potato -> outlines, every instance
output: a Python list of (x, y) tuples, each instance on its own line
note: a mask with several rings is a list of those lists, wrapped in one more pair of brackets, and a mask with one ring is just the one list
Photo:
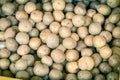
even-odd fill
[(72, 18), (72, 22), (74, 26), (79, 27), (85, 24), (85, 17), (81, 15), (74, 15)]
[(43, 22), (40, 22), (36, 23), (35, 27), (40, 31), (41, 31), (47, 28), (47, 27)]
[(81, 28), (80, 26), (77, 30), (77, 32), (80, 38), (84, 39), (88, 34), (88, 30), (87, 27), (83, 26)]
[(112, 32), (113, 28), (114, 30), (115, 25), (111, 23), (107, 23), (107, 25), (106, 23), (104, 27), (105, 29), (106, 30)]
[(106, 46), (106, 39), (105, 41), (104, 37), (100, 36), (96, 36), (94, 37), (93, 38), (93, 43), (94, 47), (99, 47), (99, 48), (104, 46), (105, 44)]
[(12, 54), (11, 54), (9, 58), (11, 62), (15, 63), (19, 58), (20, 60), (20, 55), (19, 55), (16, 53)]
[(71, 10), (71, 13), (74, 9), (74, 5), (70, 3), (67, 3), (65, 6), (64, 11), (66, 12), (70, 12)]
[(10, 71), (14, 74), (16, 74), (18, 70), (16, 69), (15, 64), (16, 63), (11, 63), (9, 67)]
[(86, 10), (85, 7), (78, 5), (77, 4), (74, 8), (75, 15), (76, 14), (81, 15), (85, 15), (86, 14)]
[(76, 48), (78, 51), (82, 51), (80, 50), (86, 47), (86, 44), (81, 40), (82, 41), (78, 41), (77, 44)]
[(81, 50), (81, 56), (90, 56), (94, 53), (93, 52), (91, 48), (84, 48), (82, 49)]
[(112, 8), (114, 8), (120, 5), (120, 1), (118, 0), (107, 0), (107, 5), (108, 5)]
[(33, 80), (44, 80), (40, 77), (38, 76), (34, 76), (30, 79)]
[(36, 28), (32, 28), (32, 29), (29, 33), (30, 37), (35, 37), (39, 36), (39, 30)]
[(94, 80), (105, 80), (105, 76), (101, 74), (99, 74), (95, 76)]
[(120, 14), (118, 13), (116, 14), (112, 14), (108, 17), (108, 21), (114, 24), (118, 22), (120, 20), (120, 16), (119, 18)]
[(0, 18), (0, 23), (3, 23), (1, 24), (0, 25), (0, 30), (4, 31), (5, 30), (11, 25), (10, 20), (6, 18)]
[(9, 57), (11, 53), (8, 49), (4, 48), (0, 50), (0, 58), (8, 58)]
[(102, 29), (101, 24), (99, 23), (93, 22), (95, 23), (91, 23), (89, 26), (89, 33), (93, 35), (96, 35), (100, 33)]
[(41, 61), (42, 63), (48, 65), (46, 66), (51, 66), (53, 63), (53, 61), (51, 57), (49, 56), (43, 56), (41, 59)]
[[(0, 60), (0, 69), (5, 70), (9, 68), (10, 63), (9, 59), (3, 58), (1, 59)], [(4, 63), (4, 64), (3, 65), (3, 63)]]
[(52, 6), (54, 10), (64, 10), (65, 6), (65, 1), (63, 0), (53, 0), (53, 2)]
[(33, 21), (37, 23), (38, 22), (40, 22), (43, 18), (43, 12), (42, 12), (38, 10), (35, 10), (31, 12), (30, 17)]
[(9, 15), (11, 16), (6, 17), (11, 21), (12, 26), (14, 26), (18, 24), (18, 21), (15, 16)]
[(110, 72), (107, 76), (107, 80), (111, 79), (116, 80), (120, 79), (119, 78), (119, 77), (118, 73), (114, 72)]
[(28, 66), (32, 66), (33, 65), (35, 60), (33, 55), (27, 54), (29, 55), (24, 55), (20, 58), (26, 61)]
[(18, 71), (15, 76), (16, 78), (25, 79), (31, 78), (30, 77), (30, 76), (28, 72), (26, 71)]
[(77, 76), (74, 74), (67, 74), (65, 80), (77, 80)]
[(112, 39), (112, 34), (108, 31), (102, 31), (100, 34), (100, 36), (103, 36), (105, 38), (106, 42), (110, 42)]
[(14, 40), (16, 39), (8, 38), (6, 40), (6, 46), (8, 50), (13, 51), (13, 52), (17, 50), (18, 46), (18, 43)]
[(115, 46), (120, 47), (120, 39), (115, 39), (112, 41), (112, 45)]
[(4, 34), (6, 33), (4, 32), (0, 32), (0, 41), (4, 41), (5, 39)]
[(39, 38), (35, 37), (33, 38), (31, 38), (29, 42), (29, 45), (31, 49), (36, 50), (38, 49), (41, 44), (41, 40)]
[(78, 61), (78, 65), (81, 70), (91, 70), (94, 66), (95, 64), (93, 58), (86, 56), (81, 57)]
[(103, 15), (99, 13), (96, 13), (93, 17), (93, 21), (97, 23), (103, 24), (105, 19)]
[(19, 4), (24, 4), (30, 0), (17, 0), (15, 1)]
[(27, 33), (23, 32), (19, 32), (17, 33), (15, 38), (18, 43), (21, 44), (28, 44), (29, 40), (29, 37)]
[(9, 77), (14, 77), (14, 75), (12, 74), (13, 73), (8, 70), (4, 70), (2, 73), (2, 76)]
[(2, 10), (5, 15), (12, 15), (15, 11), (15, 6), (16, 8), (15, 4), (8, 2), (2, 5)]
[(35, 75), (40, 76), (44, 76), (48, 74), (49, 72), (49, 67), (47, 65), (43, 64), (36, 64), (33, 69)]
[(59, 44), (59, 37), (55, 34), (54, 33), (50, 34), (47, 38), (46, 43), (49, 48), (56, 48)]
[(45, 56), (49, 55), (50, 51), (49, 47), (46, 45), (42, 45), (38, 48), (37, 52), (37, 56), (40, 58), (43, 58), (41, 57)]
[(42, 7), (44, 11), (52, 11), (53, 10), (52, 3), (50, 2), (45, 2)]
[(87, 16), (92, 17), (96, 14), (96, 10), (92, 9), (88, 9), (87, 14)]
[(87, 35), (84, 39), (84, 43), (88, 46), (93, 46), (93, 37), (95, 36), (91, 35)]
[(50, 29), (52, 33), (58, 34), (59, 30), (61, 26), (59, 22), (55, 21), (53, 22), (49, 25), (49, 29)]
[(59, 63), (53, 63), (52, 66), (53, 69), (58, 69), (56, 70), (62, 71), (63, 69), (63, 65)]
[(99, 74), (100, 74), (100, 72), (98, 68), (93, 68), (91, 74), (92, 72), (93, 76), (95, 76)]
[(108, 63), (104, 62), (100, 64), (99, 67), (100, 71), (103, 73), (108, 73), (112, 71), (112, 69), (110, 65)]
[(65, 38), (62, 43), (64, 47), (68, 49), (72, 49), (76, 47), (77, 46), (77, 42), (73, 39), (69, 37), (67, 38)]
[(65, 19), (61, 21), (61, 25), (66, 27), (71, 28), (73, 27), (72, 21), (68, 19)]
[(87, 16), (85, 16), (85, 22), (84, 26), (89, 26), (90, 25), (92, 21), (91, 17)]
[(23, 70), (27, 69), (28, 65), (27, 66), (27, 61), (23, 60), (24, 59), (19, 59), (19, 60), (15, 62), (15, 68), (18, 70)]
[(72, 18), (75, 14), (72, 12), (66, 12), (66, 16), (65, 14), (66, 19), (72, 19)]
[(120, 27), (115, 27), (112, 32), (113, 37), (116, 38), (120, 38)]
[(84, 70), (82, 70), (78, 72), (77, 76), (79, 80), (91, 80), (92, 79), (92, 75), (91, 72)]
[(66, 27), (60, 27), (59, 32), (59, 34), (62, 38), (66, 38), (70, 36), (71, 34), (70, 28)]
[(72, 38), (76, 41), (80, 40), (79, 39), (79, 37), (77, 33), (73, 33), (71, 34), (71, 38)]
[(66, 70), (70, 73), (77, 73), (79, 69), (77, 62), (68, 62), (66, 65)]
[(63, 76), (62, 72), (56, 69), (52, 69), (49, 73), (49, 78), (52, 80), (59, 80), (63, 78)]
[(64, 52), (58, 49), (54, 49), (54, 51), (53, 49), (50, 55), (54, 62), (57, 63), (63, 63), (65, 60), (65, 54), (63, 53)]
[(20, 45), (17, 50), (17, 53), (22, 56), (23, 55), (25, 55), (29, 53), (30, 51), (30, 47), (27, 45)]
[(64, 13), (61, 11), (53, 11), (53, 16), (55, 20), (56, 21), (60, 22), (61, 21), (64, 19)]
[(62, 45), (64, 44), (61, 44), (56, 48), (63, 51), (64, 53), (66, 50), (66, 48)]

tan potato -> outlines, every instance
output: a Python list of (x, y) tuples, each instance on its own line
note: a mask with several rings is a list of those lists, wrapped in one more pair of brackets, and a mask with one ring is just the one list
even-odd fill
[(2, 49), (6, 48), (6, 43), (3, 41), (1, 41), (0, 44), (0, 49)]
[(36, 6), (35, 3), (31, 2), (29, 2), (25, 4), (24, 9), (28, 14), (29, 14), (34, 11), (36, 10)]
[(61, 25), (66, 27), (71, 28), (73, 27), (72, 21), (68, 19), (65, 19), (61, 21)]
[(78, 65), (81, 70), (91, 70), (94, 66), (95, 64), (93, 58), (86, 56), (81, 57), (78, 61)]
[(64, 11), (67, 12), (72, 12), (74, 9), (74, 5), (71, 3), (67, 3), (65, 6)]
[(19, 4), (24, 4), (30, 0), (17, 0), (15, 1)]
[(52, 5), (54, 10), (63, 10), (65, 7), (65, 1), (63, 0), (53, 0), (53, 4)]
[(0, 60), (0, 68), (3, 70), (5, 70), (9, 68), (10, 63), (9, 59), (3, 58), (1, 59)]
[(17, 72), (17, 69), (15, 67), (15, 63), (11, 63), (9, 67), (10, 71), (14, 74), (18, 73)]
[(41, 31), (47, 28), (47, 27), (43, 22), (40, 22), (36, 23), (35, 27), (40, 31)]
[(92, 17), (96, 14), (96, 10), (92, 9), (88, 9), (87, 14), (86, 15), (90, 17)]
[(55, 34), (54, 33), (50, 34), (47, 38), (46, 43), (49, 48), (56, 48), (59, 44), (59, 37)]
[(11, 15), (11, 16), (6, 17), (11, 21), (12, 26), (14, 26), (18, 24), (18, 19), (17, 21), (16, 17)]
[(28, 72), (30, 76), (34, 76), (33, 67), (28, 67), (26, 71)]
[(72, 33), (71, 35), (71, 39), (72, 38), (76, 41), (80, 40), (79, 39), (79, 35), (76, 33)]
[(69, 37), (67, 38), (65, 38), (62, 43), (64, 47), (68, 49), (72, 49), (76, 47), (77, 46), (77, 42), (73, 39)]
[(68, 19), (72, 19), (72, 18), (75, 14), (72, 12), (67, 12), (65, 16), (67, 20)]
[(115, 27), (112, 32), (113, 37), (116, 38), (120, 38), (120, 27)]
[(113, 28), (114, 30), (115, 25), (111, 23), (106, 23), (108, 24), (105, 24), (104, 28), (105, 26), (105, 30), (112, 32)]
[(52, 69), (49, 73), (49, 78), (52, 80), (59, 80), (63, 78), (63, 76), (62, 72), (56, 69)]
[(77, 62), (68, 62), (66, 65), (66, 70), (70, 73), (77, 73), (79, 69)]
[(9, 57), (11, 53), (8, 49), (4, 48), (0, 50), (0, 58), (8, 58)]
[(66, 54), (66, 60), (69, 61), (75, 61), (79, 59), (79, 52), (76, 50), (70, 49), (72, 50), (67, 50), (65, 54)]
[(104, 59), (108, 59), (112, 54), (112, 52), (111, 48), (107, 46), (102, 46), (104, 47), (101, 47), (99, 52), (101, 57)]
[(32, 11), (32, 13), (30, 14), (30, 18), (35, 22), (36, 22), (36, 23), (41, 21), (43, 18), (43, 12), (42, 12), (38, 10), (36, 10)]
[(37, 38), (31, 38), (29, 42), (30, 49), (31, 47), (33, 50), (37, 50), (38, 48), (41, 44), (41, 40), (40, 39), (36, 37)]
[(44, 11), (52, 11), (53, 10), (52, 3), (51, 2), (48, 2), (44, 3), (42, 7)]
[(53, 49), (50, 55), (54, 62), (57, 63), (63, 63), (65, 60), (65, 54), (63, 53), (64, 52), (58, 49), (54, 49), (54, 51)]
[(81, 49), (85, 48), (86, 46), (86, 44), (82, 41), (78, 41), (77, 43), (76, 50), (81, 51)]
[(6, 33), (1, 31), (0, 34), (0, 41), (4, 41), (5, 39), (4, 34)]
[(88, 30), (87, 27), (81, 26), (83, 27), (79, 27), (77, 30), (77, 32), (80, 38), (84, 39), (88, 34)]
[(25, 55), (29, 53), (30, 51), (30, 49), (28, 45), (20, 45), (17, 50), (17, 53), (20, 55)]
[(119, 12), (118, 14), (111, 14), (108, 19), (108, 21), (114, 24), (118, 22), (120, 19), (119, 15), (120, 16)]
[(64, 13), (61, 11), (54, 11), (53, 14), (55, 21), (61, 22), (64, 18)]
[(81, 15), (85, 15), (86, 14), (86, 10), (85, 7), (84, 7), (80, 5), (76, 5), (74, 8), (75, 15), (76, 14)]
[(96, 36), (94, 37), (93, 38), (93, 43), (94, 47), (99, 47), (99, 48), (104, 46), (105, 44), (106, 46), (106, 39), (105, 41), (104, 37), (100, 36)]
[(72, 18), (72, 22), (74, 26), (79, 27), (85, 24), (85, 17), (80, 15), (74, 15)]
[(23, 32), (18, 32), (15, 38), (18, 43), (21, 44), (28, 44), (29, 40), (29, 37), (27, 33)]
[(71, 34), (70, 28), (66, 27), (61, 27), (59, 30), (59, 34), (62, 38), (66, 38), (70, 36)]
[(84, 43), (88, 46), (93, 46), (93, 35), (89, 35), (84, 38)]
[(105, 38), (106, 42), (110, 42), (112, 39), (112, 34), (108, 31), (102, 31), (100, 34), (100, 36), (103, 36)]
[(41, 59), (41, 61), (42, 63), (48, 65), (46, 66), (51, 66), (53, 63), (53, 61), (51, 57), (49, 56), (43, 56)]
[(77, 76), (74, 74), (69, 74), (71, 73), (67, 74), (65, 80), (77, 80)]
[(10, 61), (14, 63), (19, 59), (20, 59), (20, 55), (16, 54), (18, 53), (13, 53), (15, 54), (10, 55), (9, 60), (10, 58)]
[(28, 19), (28, 15), (25, 11), (21, 10), (17, 11), (15, 15), (16, 19), (20, 21), (24, 19)]
[(27, 69), (27, 65), (28, 67), (27, 63), (28, 62), (22, 59), (19, 59), (17, 62), (16, 60), (15, 67), (17, 70), (23, 70)]
[(94, 53), (93, 52), (91, 48), (84, 48), (82, 49), (81, 50), (81, 56), (90, 56)]
[(49, 72), (49, 67), (47, 65), (43, 64), (36, 64), (33, 69), (35, 75), (40, 76), (44, 76), (48, 74)]
[(40, 59), (41, 58), (44, 56), (45, 56), (49, 55), (50, 51), (49, 47), (46, 45), (41, 45), (37, 50), (37, 55)]
[(18, 71), (15, 76), (16, 78), (29, 79), (30, 76), (28, 72), (26, 71)]
[(103, 15), (99, 13), (96, 13), (93, 17), (93, 21), (97, 23), (103, 24), (105, 19)]
[(39, 30), (36, 28), (32, 28), (32, 29), (29, 33), (30, 37), (35, 37), (39, 36)]
[(66, 48), (62, 45), (64, 44), (58, 44), (60, 45), (56, 48), (63, 51), (64, 53), (66, 50)]
[(63, 65), (59, 63), (53, 63), (52, 66), (53, 69), (56, 69), (62, 71), (63, 69)]
[(85, 16), (85, 22), (84, 26), (89, 26), (92, 21), (91, 17), (87, 16)]

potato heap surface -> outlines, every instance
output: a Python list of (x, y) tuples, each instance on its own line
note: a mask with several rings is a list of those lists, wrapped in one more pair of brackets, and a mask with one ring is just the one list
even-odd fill
[(120, 0), (0, 0), (0, 76), (3, 76), (23, 79), (28, 80), (120, 80)]

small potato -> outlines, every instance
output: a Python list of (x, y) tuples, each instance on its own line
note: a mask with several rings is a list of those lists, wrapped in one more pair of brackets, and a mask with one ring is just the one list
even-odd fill
[(33, 67), (28, 67), (26, 71), (28, 72), (30, 76), (34, 76)]
[(67, 12), (72, 12), (74, 9), (74, 5), (71, 3), (67, 3), (65, 6), (64, 11)]
[(53, 63), (53, 61), (51, 57), (49, 56), (43, 56), (41, 59), (41, 61), (42, 63), (48, 65), (46, 66), (51, 66)]
[(59, 30), (61, 26), (59, 22), (54, 21), (54, 22), (51, 23), (49, 27), (49, 28), (51, 31), (52, 32), (56, 34), (58, 34)]
[(18, 71), (15, 76), (17, 78), (25, 79), (29, 79), (30, 77), (29, 73), (26, 71)]
[(115, 46), (120, 47), (120, 39), (114, 39), (112, 42), (112, 46)]
[(85, 22), (84, 26), (89, 26), (91, 24), (92, 20), (92, 18), (88, 16), (85, 16)]
[(13, 39), (11, 38), (7, 38), (5, 44), (6, 42), (6, 46), (8, 50), (12, 51), (16, 51), (18, 47), (18, 43)]
[(114, 24), (118, 22), (120, 20), (120, 16), (119, 18), (120, 14), (118, 13), (116, 14), (112, 14), (108, 17), (108, 21)]
[(62, 71), (63, 69), (63, 65), (59, 63), (53, 63), (52, 66), (53, 69), (56, 69)]
[(47, 27), (43, 22), (39, 22), (35, 24), (37, 25), (35, 27), (40, 31), (41, 31), (47, 28)]
[(79, 39), (79, 35), (76, 33), (72, 33), (71, 35), (71, 39), (72, 38), (76, 41), (80, 40)]
[(52, 3), (50, 2), (45, 2), (42, 7), (43, 7), (43, 10), (46, 11), (52, 11), (53, 10)]
[[(60, 80), (64, 77), (63, 76), (62, 72), (56, 69), (52, 69), (49, 73), (49, 78), (52, 80)], [(58, 0), (58, 1), (59, 1), (60, 0)]]
[(0, 34), (0, 41), (4, 41), (5, 39), (4, 34), (6, 33), (1, 31)]
[(7, 29), (11, 24), (9, 19), (5, 18), (1, 18), (0, 21), (0, 23), (3, 23), (1, 24), (0, 25), (0, 30), (2, 30), (3, 31)]
[(81, 57), (78, 61), (78, 65), (81, 70), (91, 70), (94, 66), (95, 64), (93, 58), (86, 56)]
[(62, 43), (64, 47), (68, 49), (72, 49), (76, 47), (77, 46), (77, 42), (73, 39), (69, 37), (67, 38), (65, 38)]
[(30, 49), (28, 45), (20, 45), (17, 50), (17, 53), (20, 55), (25, 55), (29, 53), (30, 51)]
[(78, 5), (77, 4), (74, 8), (75, 15), (76, 14), (81, 15), (85, 15), (86, 14), (86, 10), (85, 7)]
[(46, 43), (49, 48), (56, 48), (59, 44), (59, 37), (55, 34), (54, 33), (50, 34), (47, 38)]
[(8, 58), (9, 57), (11, 53), (8, 49), (4, 48), (0, 50), (0, 58)]
[(95, 76), (94, 80), (106, 80), (104, 75), (100, 74), (99, 74)]
[(77, 80), (77, 76), (74, 74), (67, 74), (65, 80)]
[(86, 46), (86, 44), (82, 41), (78, 41), (77, 43), (76, 50), (81, 51), (81, 49), (85, 48)]
[(115, 25), (111, 23), (107, 23), (107, 25), (106, 23), (104, 27), (105, 29), (106, 30), (112, 32), (113, 28), (114, 30)]
[(14, 63), (11, 63), (9, 67), (10, 71), (14, 74), (18, 73), (17, 72), (17, 68), (16, 70), (15, 65)]
[(81, 56), (90, 56), (94, 53), (93, 52), (91, 48), (84, 48), (82, 49), (81, 50)]
[(27, 33), (23, 32), (19, 32), (19, 34), (18, 32), (15, 38), (16, 40), (19, 44), (28, 44), (29, 41), (29, 37)]
[(87, 27), (81, 26), (83, 27), (79, 27), (77, 30), (77, 32), (80, 38), (84, 39), (88, 34), (88, 30)]
[(104, 46), (105, 44), (106, 46), (106, 39), (105, 41), (104, 37), (100, 36), (96, 36), (94, 37), (93, 38), (93, 43), (94, 47), (99, 47), (99, 48)]
[(6, 43), (2, 41), (0, 43), (0, 49), (2, 49), (6, 48)]
[(102, 59), (100, 55), (101, 54), (95, 53), (92, 55), (92, 57), (95, 63), (95, 67), (96, 67), (101, 63)]
[(70, 28), (66, 27), (61, 27), (59, 30), (59, 34), (62, 38), (66, 38), (70, 36), (71, 34)]
[(41, 58), (44, 56), (45, 56), (49, 55), (50, 51), (49, 47), (46, 45), (41, 45), (37, 50), (37, 55), (40, 59)]
[(59, 22), (63, 20), (64, 18), (64, 13), (61, 11), (54, 11), (53, 14), (55, 21), (58, 21)]
[(17, 11), (15, 15), (16, 19), (20, 21), (24, 19), (28, 19), (28, 15), (25, 11), (21, 10)]
[(2, 58), (4, 59), (0, 59), (0, 69), (5, 70), (9, 68), (10, 62), (8, 59)]
[(113, 37), (116, 38), (120, 38), (120, 27), (115, 27), (112, 32)]
[(84, 43), (88, 46), (93, 46), (93, 35), (89, 35), (84, 38)]
[(54, 18), (51, 12), (45, 12), (43, 16), (43, 23), (46, 25), (48, 25), (54, 21)]
[(89, 27), (89, 33), (93, 35), (96, 35), (100, 33), (102, 29), (101, 24), (99, 23), (91, 23)]
[(47, 65), (43, 64), (36, 64), (33, 69), (35, 75), (40, 76), (44, 76), (48, 74), (49, 72), (49, 67)]
[(93, 21), (97, 23), (103, 24), (105, 19), (103, 15), (99, 13), (96, 13), (93, 17)]
[(34, 11), (36, 10), (36, 6), (35, 3), (31, 2), (29, 2), (25, 4), (24, 9), (28, 14), (29, 14)]
[(40, 39), (36, 37), (35, 39), (35, 37), (30, 39), (29, 44), (30, 48), (34, 49), (32, 50), (37, 50), (38, 48), (41, 44), (41, 40)]
[(99, 52), (101, 57), (104, 59), (108, 59), (112, 54), (112, 49), (111, 48), (107, 46), (102, 46), (104, 47), (101, 47)]
[(108, 31), (102, 31), (100, 34), (100, 36), (103, 36), (105, 38), (106, 42), (110, 42), (112, 39), (112, 34)]
[(56, 48), (63, 51), (64, 53), (66, 50), (66, 48), (62, 45), (64, 44), (61, 44)]
[(27, 66), (27, 61), (23, 60), (24, 59), (19, 59), (17, 62), (16, 60), (15, 67), (17, 70), (25, 70), (26, 69), (28, 65)]
[(70, 73), (77, 73), (79, 69), (77, 62), (68, 62), (66, 65), (66, 70)]
[(72, 19), (72, 18), (75, 14), (72, 12), (66, 12), (66, 16), (65, 14), (66, 19)]
[(53, 49), (50, 55), (54, 62), (57, 63), (63, 63), (65, 60), (65, 54), (63, 53), (64, 52), (58, 49), (54, 49), (54, 51)]
[(52, 5), (54, 10), (63, 10), (65, 7), (65, 1), (63, 0), (53, 0), (53, 4)]
[(29, 55), (24, 55), (20, 58), (26, 61), (28, 66), (32, 66), (33, 65), (35, 60), (33, 56), (34, 55), (27, 54)]
[(36, 23), (41, 21), (43, 17), (43, 12), (42, 12), (38, 10), (36, 10), (32, 11), (32, 13), (30, 14), (30, 18)]
[(87, 16), (92, 17), (96, 14), (96, 10), (92, 9), (88, 9), (87, 14)]
[(61, 21), (61, 25), (66, 27), (71, 28), (73, 27), (72, 21), (68, 19), (65, 19)]
[(11, 15), (11, 16), (6, 17), (11, 21), (12, 26), (14, 26), (18, 24), (18, 19), (17, 21), (16, 17)]
[(32, 28), (32, 29), (29, 33), (30, 37), (35, 37), (39, 36), (39, 30), (36, 28)]
[(18, 53), (13, 53), (15, 54), (10, 55), (9, 60), (10, 58), (10, 61), (14, 63), (19, 59), (20, 59), (20, 55), (16, 54)]
[(66, 60), (69, 61), (75, 61), (79, 59), (79, 52), (76, 50), (70, 49), (72, 50), (67, 50), (65, 54), (66, 54)]
[(81, 15), (74, 15), (72, 18), (72, 22), (74, 26), (79, 27), (85, 24), (85, 17)]
[(9, 29), (8, 27), (4, 33), (4, 35), (5, 39), (10, 38), (11, 38), (15, 37), (16, 31), (12, 28), (14, 27), (10, 27)]

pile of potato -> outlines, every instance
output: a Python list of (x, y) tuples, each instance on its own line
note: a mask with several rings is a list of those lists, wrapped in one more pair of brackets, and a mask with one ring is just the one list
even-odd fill
[(0, 0), (0, 75), (3, 76), (18, 78), (28, 80), (120, 80), (120, 0)]

